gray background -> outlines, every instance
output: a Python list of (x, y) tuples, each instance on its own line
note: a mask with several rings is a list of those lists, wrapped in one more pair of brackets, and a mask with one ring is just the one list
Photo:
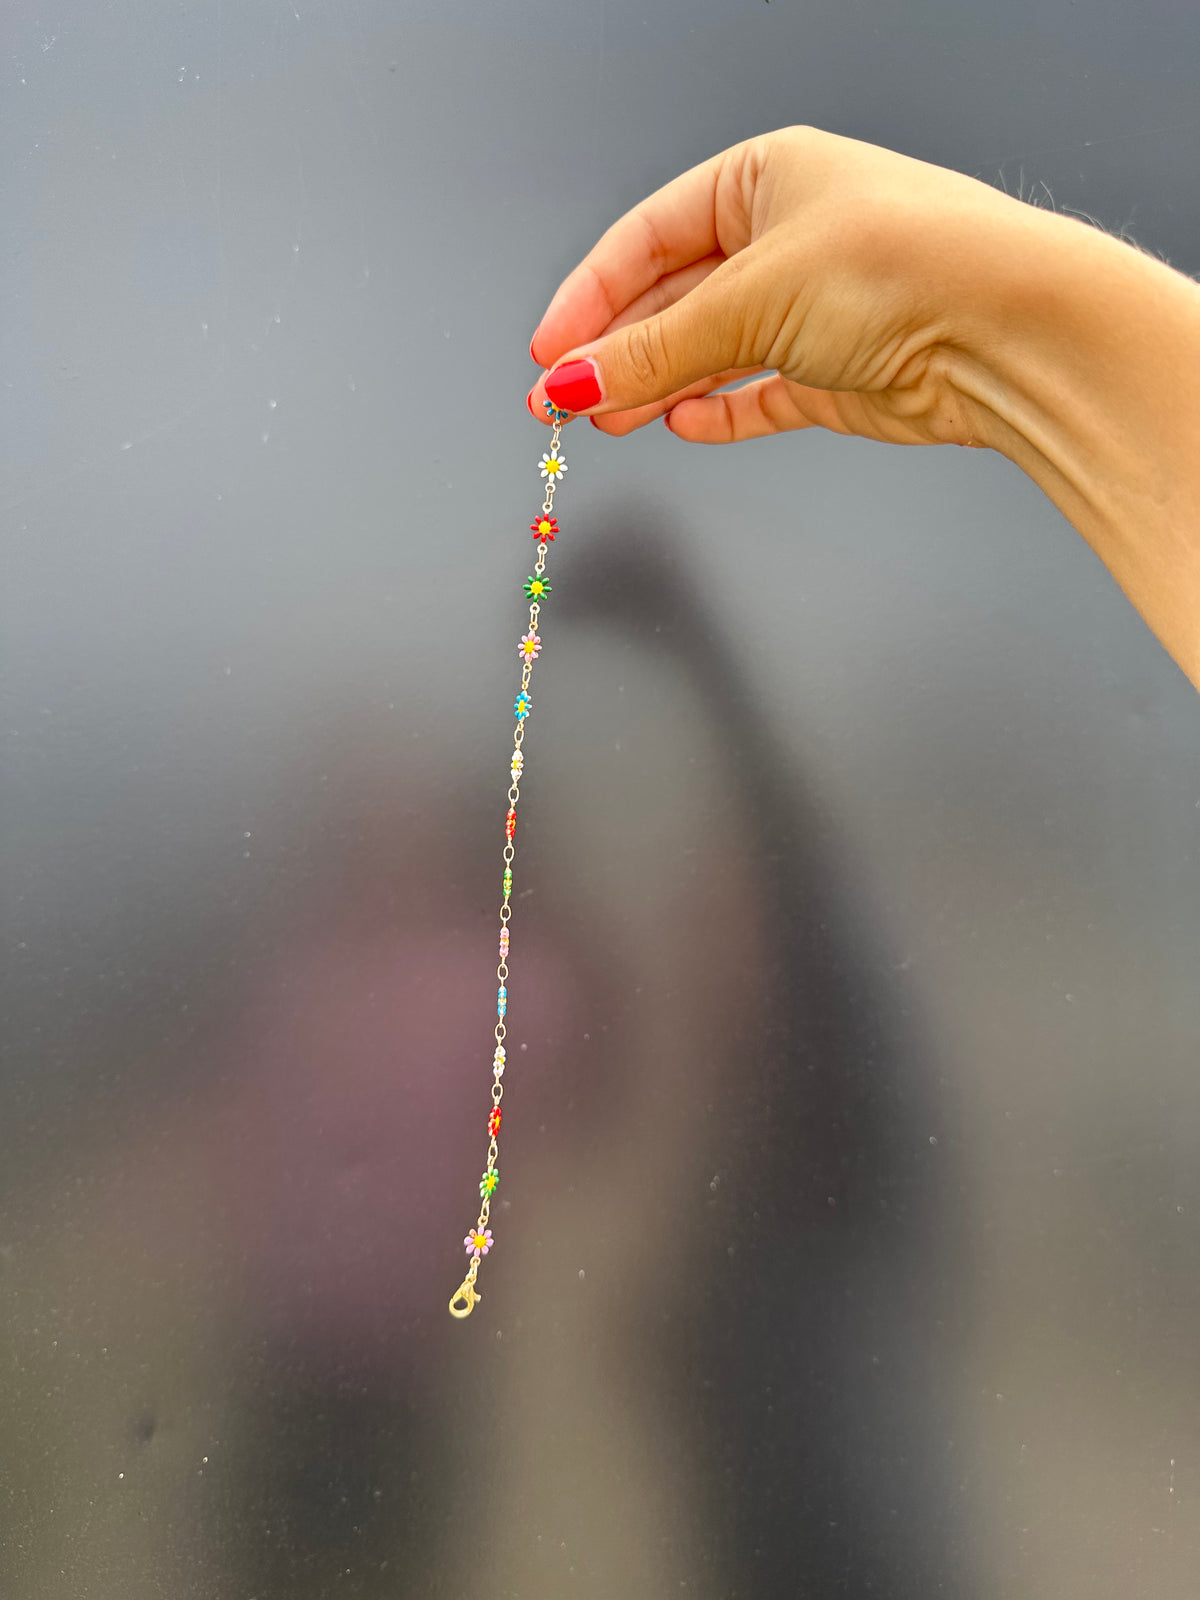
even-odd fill
[(557, 283), (610, 220), (677, 171), (750, 133), (801, 120), (892, 146), (1129, 231), (1188, 273), (1200, 272), (1200, 22), (1189, 0), (954, 0), (324, 0), (15, 4), (3, 42), (3, 929), (6, 960), (0, 1236), (0, 1592), (14, 1600), (618, 1599), (844, 1596), (1190, 1600), (1200, 1586), (1200, 724), (1196, 697), (1078, 537), (1014, 467), (975, 452), (898, 450), (811, 434), (704, 452), (655, 429), (621, 442), (572, 424), (518, 845), (503, 1175), (480, 1308), (461, 1325), (447, 1318), (484, 1151), (503, 800), (541, 430), (525, 414), (528, 338)]

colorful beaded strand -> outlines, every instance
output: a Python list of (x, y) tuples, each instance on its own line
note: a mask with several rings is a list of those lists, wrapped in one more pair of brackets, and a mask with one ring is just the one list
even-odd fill
[(465, 1279), (449, 1303), (449, 1311), (457, 1318), (467, 1317), (481, 1296), (475, 1286), (481, 1258), (490, 1252), (494, 1240), (489, 1224), (491, 1201), (498, 1185), (498, 1134), (501, 1127), (506, 1030), (508, 963), (517, 809), (524, 766), (523, 738), (532, 703), (529, 688), (533, 663), (540, 654), (541, 640), (537, 632), (542, 602), (551, 591), (544, 578), (548, 545), (559, 531), (557, 519), (552, 515), (556, 488), (567, 466), (559, 450), (561, 430), (569, 414), (544, 402), (553, 426), (549, 450), (541, 456), (540, 471), (545, 484), (545, 498), (539, 514), (530, 525), (538, 549), (533, 574), (525, 580), (524, 593), (530, 602), (528, 629), (517, 647), (523, 663), (520, 689), (514, 704), (515, 728), (506, 817), (500, 919), (497, 1008), (493, 1062), (492, 1104), (487, 1123), (489, 1140), (485, 1170), (480, 1179), (481, 1206), (476, 1223), (463, 1240), (470, 1263)]

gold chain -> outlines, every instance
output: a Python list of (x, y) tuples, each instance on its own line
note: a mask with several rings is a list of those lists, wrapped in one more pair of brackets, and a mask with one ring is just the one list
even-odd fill
[(481, 1296), (475, 1286), (481, 1258), (489, 1252), (493, 1241), (489, 1223), (491, 1200), (499, 1183), (497, 1139), (502, 1118), (503, 1080), (506, 1063), (505, 1052), (509, 939), (515, 846), (516, 812), (524, 769), (523, 742), (526, 722), (532, 703), (529, 691), (533, 664), (542, 649), (537, 629), (542, 604), (551, 587), (544, 580), (547, 550), (557, 531), (557, 520), (552, 516), (556, 487), (567, 467), (559, 449), (562, 428), (568, 413), (545, 403), (553, 424), (549, 450), (542, 456), (540, 469), (546, 484), (544, 504), (530, 527), (537, 542), (537, 558), (532, 575), (525, 582), (525, 592), (530, 601), (528, 631), (518, 646), (522, 661), (520, 690), (514, 705), (515, 725), (505, 830), (503, 893), (500, 914), (497, 1015), (493, 1061), (492, 1106), (488, 1119), (489, 1140), (485, 1170), (480, 1181), (481, 1205), (477, 1221), (464, 1240), (470, 1263), (465, 1279), (449, 1302), (450, 1313), (457, 1318), (468, 1317)]

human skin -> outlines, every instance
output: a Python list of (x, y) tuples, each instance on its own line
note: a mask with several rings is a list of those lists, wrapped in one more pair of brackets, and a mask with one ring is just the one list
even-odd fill
[[(527, 400), (539, 418), (547, 395), (617, 437), (661, 416), (678, 439), (723, 444), (811, 426), (891, 443), (983, 445), (1006, 455), (1032, 477), (1083, 535), (1192, 683), (1200, 688), (1200, 285), (1138, 249), (1083, 222), (1022, 203), (974, 179), (854, 140), (799, 126), (753, 138), (678, 176), (615, 223), (557, 290), (535, 333), (530, 354), (546, 369)], [(734, 390), (722, 386), (766, 373)]]

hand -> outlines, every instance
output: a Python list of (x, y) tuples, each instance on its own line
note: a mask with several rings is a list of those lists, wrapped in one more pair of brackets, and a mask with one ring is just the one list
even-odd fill
[[(978, 263), (1030, 210), (974, 180), (875, 147), (802, 127), (751, 139), (677, 178), (617, 222), (561, 286), (537, 329), (530, 351), (538, 362), (558, 367), (590, 357), (601, 398), (576, 392), (559, 401), (572, 411), (588, 410), (603, 432), (622, 435), (665, 413), (673, 433), (692, 442), (721, 443), (813, 425), (895, 443), (976, 442), (969, 407), (947, 373), (955, 345), (966, 337)], [(714, 390), (766, 369), (776, 374), (718, 396)], [(530, 395), (531, 409), (543, 416), (544, 379)]]
[(973, 179), (859, 142), (802, 127), (751, 139), (674, 179), (613, 225), (557, 291), (534, 336), (530, 354), (548, 368), (527, 401), (540, 419), (543, 396), (620, 436), (661, 415), (680, 439), (723, 444), (813, 425), (890, 443), (987, 445), (1002, 451), (1032, 476), (1085, 536), (1183, 669), (1200, 682), (1200, 285), (1087, 223), (1024, 204)]

